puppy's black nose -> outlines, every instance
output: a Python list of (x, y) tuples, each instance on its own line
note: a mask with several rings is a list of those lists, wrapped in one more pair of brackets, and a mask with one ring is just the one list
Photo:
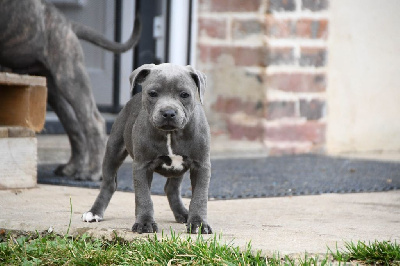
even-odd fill
[(176, 115), (176, 112), (173, 110), (167, 110), (163, 112), (162, 116), (166, 119), (174, 119)]

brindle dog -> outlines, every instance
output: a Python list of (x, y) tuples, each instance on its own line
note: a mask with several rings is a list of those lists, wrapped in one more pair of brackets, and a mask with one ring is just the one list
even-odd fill
[(48, 103), (57, 114), (68, 135), (71, 146), (71, 157), (67, 164), (59, 166), (55, 171), (56, 175), (67, 176), (73, 176), (78, 179), (84, 179), (99, 180), (101, 176), (101, 165), (105, 150), (105, 123), (96, 106), (89, 78), (85, 68), (82, 48), (78, 39), (83, 39), (108, 50), (118, 53), (126, 51), (134, 46), (138, 40), (141, 32), (140, 19), (136, 19), (133, 31), (128, 41), (122, 44), (111, 42), (88, 27), (68, 21), (52, 4), (39, 0), (2, 0), (0, 7), (0, 66), (11, 68), (13, 72), (26, 74), (41, 75), (47, 77), (48, 93)]

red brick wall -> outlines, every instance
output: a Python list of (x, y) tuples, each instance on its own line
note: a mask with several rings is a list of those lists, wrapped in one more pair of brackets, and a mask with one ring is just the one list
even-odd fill
[(265, 91), (263, 78), (267, 61), (267, 51), (265, 43), (265, 22), (266, 0), (198, 0), (198, 21), (199, 29), (197, 59), (197, 66), (207, 74), (209, 86), (206, 95), (206, 108), (213, 135), (226, 135), (233, 140), (242, 139), (262, 142), (264, 133), (262, 122), (265, 115)]
[(323, 150), (325, 139), (325, 116), (326, 66), (328, 26), (328, 17), (327, 12), (328, 0), (270, 0), (265, 19), (268, 50), (268, 65), (265, 72), (265, 79), (267, 106), (267, 113), (264, 131), (264, 142), (270, 153), (288, 153), (319, 152)]
[(209, 90), (206, 95), (206, 108), (213, 134), (224, 134), (233, 139), (243, 139), (262, 142), (270, 154), (317, 152), (322, 151), (325, 138), (325, 101), (326, 79), (325, 69), (326, 65), (326, 42), (328, 34), (328, 18), (327, 14), (328, 0), (198, 0), (198, 20), (199, 30), (197, 60), (197, 66), (207, 74), (209, 82)]

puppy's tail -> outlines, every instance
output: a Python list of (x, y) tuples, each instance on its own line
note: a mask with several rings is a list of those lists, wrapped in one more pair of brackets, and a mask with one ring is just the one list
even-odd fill
[(111, 41), (106, 38), (101, 34), (89, 27), (75, 22), (71, 22), (72, 29), (78, 38), (89, 42), (93, 44), (115, 53), (122, 53), (130, 49), (136, 45), (140, 37), (142, 29), (140, 19), (137, 15), (135, 20), (134, 27), (131, 34), (130, 38), (124, 43), (119, 43)]

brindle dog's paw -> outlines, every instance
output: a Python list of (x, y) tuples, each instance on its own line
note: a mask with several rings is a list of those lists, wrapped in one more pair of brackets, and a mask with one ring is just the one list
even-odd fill
[(201, 218), (195, 218), (190, 220), (187, 225), (187, 233), (196, 234), (200, 233), (199, 232), (199, 229), (201, 229), (201, 234), (212, 234), (212, 229), (210, 225), (205, 222), (203, 222)]
[(87, 180), (91, 181), (92, 179), (91, 173), (88, 171), (78, 171), (73, 175), (75, 176), (73, 176), (75, 180), (77, 180), (82, 181)]
[(98, 181), (102, 180), (102, 172), (101, 167), (93, 167), (87, 172), (89, 172), (89, 176), (90, 176), (88, 180), (94, 181)]
[(145, 222), (143, 223), (135, 223), (132, 228), (132, 231), (140, 234), (145, 233), (155, 233), (158, 231), (158, 227), (156, 223), (154, 222)]
[(82, 171), (80, 172), (75, 173), (74, 178), (75, 180), (79, 180), (100, 181), (101, 179), (101, 173), (99, 172)]
[(54, 173), (58, 176), (73, 176), (77, 171), (77, 169), (75, 165), (70, 163), (66, 164), (63, 164), (58, 166), (54, 171)]

